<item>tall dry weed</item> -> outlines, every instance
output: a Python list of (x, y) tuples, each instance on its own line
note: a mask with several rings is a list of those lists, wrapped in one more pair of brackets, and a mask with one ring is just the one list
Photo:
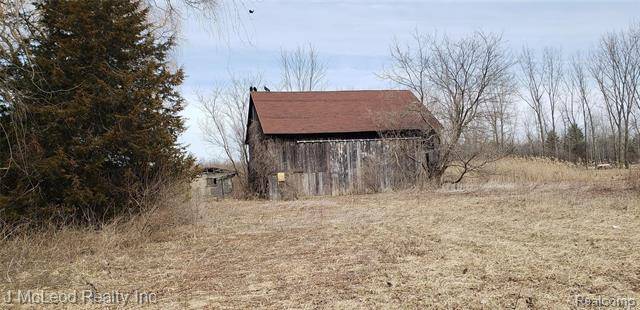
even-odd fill
[(487, 181), (507, 183), (535, 183), (558, 182), (591, 182), (619, 177), (620, 173), (619, 169), (601, 170), (597, 170), (583, 166), (547, 158), (532, 158), (508, 157), (491, 164), (487, 171)]
[[(12, 288), (29, 287), (34, 288), (62, 283), (60, 277), (82, 277), (82, 273), (75, 270), (68, 263), (89, 259), (102, 259), (108, 261), (116, 252), (125, 253), (137, 253), (136, 249), (151, 243), (172, 239), (175, 234), (183, 234), (194, 235), (200, 231), (199, 223), (203, 213), (203, 200), (198, 197), (191, 197), (184, 191), (186, 187), (181, 185), (171, 188), (167, 188), (158, 201), (143, 212), (127, 216), (123, 215), (99, 226), (73, 225), (62, 226), (54, 225), (47, 227), (8, 226), (0, 227), (0, 284), (0, 288)], [(76, 279), (80, 284), (86, 279)], [(34, 269), (44, 271), (33, 273)], [(52, 275), (51, 270), (57, 270)]]
[(627, 185), (633, 190), (639, 193), (640, 195), (640, 168), (635, 168), (637, 169), (630, 170), (626, 180)]

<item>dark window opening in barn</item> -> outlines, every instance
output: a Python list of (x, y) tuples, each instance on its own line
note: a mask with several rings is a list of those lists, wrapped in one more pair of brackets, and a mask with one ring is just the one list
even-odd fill
[(206, 181), (207, 187), (213, 187), (217, 185), (217, 179), (215, 178), (207, 178)]

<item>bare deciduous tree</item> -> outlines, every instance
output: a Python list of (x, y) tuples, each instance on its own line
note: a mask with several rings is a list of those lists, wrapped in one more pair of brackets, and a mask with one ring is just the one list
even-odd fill
[[(478, 122), (483, 109), (488, 103), (496, 101), (496, 92), (491, 92), (507, 79), (512, 62), (503, 46), (502, 39), (499, 35), (478, 32), (456, 41), (445, 36), (440, 37), (421, 35), (413, 36), (420, 52), (412, 51), (410, 47), (403, 51), (403, 55), (421, 55), (419, 62), (424, 65), (424, 72), (416, 76), (414, 71), (395, 70), (387, 71), (381, 76), (402, 86), (409, 87), (400, 81), (414, 80), (413, 85), (424, 85), (419, 89), (428, 89), (423, 102), (438, 116), (444, 127), (440, 132), (440, 158), (430, 173), (430, 176), (440, 182), (459, 182), (466, 173), (478, 169), (494, 156), (487, 156), (484, 148), (471, 146), (466, 140), (473, 122)], [(448, 167), (458, 168), (459, 175), (448, 181), (441, 179)], [(394, 56), (394, 68), (408, 68), (412, 63)], [(419, 96), (419, 90), (410, 87)]]
[(406, 88), (412, 91), (418, 98), (422, 104), (426, 104), (428, 95), (428, 79), (427, 72), (429, 64), (430, 50), (429, 52), (425, 37), (416, 31), (413, 35), (415, 46), (411, 47), (407, 46), (403, 46), (396, 39), (390, 48), (390, 54), (392, 61), (391, 67), (385, 68), (381, 74), (377, 74), (379, 78), (390, 81), (398, 85)]
[(527, 94), (521, 94), (521, 97), (534, 112), (538, 131), (538, 136), (540, 144), (540, 154), (544, 154), (545, 150), (546, 120), (543, 100), (544, 92), (543, 87), (544, 75), (544, 71), (536, 61), (535, 57), (531, 49), (525, 47), (520, 57), (521, 81)]
[(513, 95), (516, 93), (516, 87), (511, 78), (500, 83), (492, 90), (494, 99), (487, 103), (484, 114), (492, 135), (494, 145), (501, 151), (506, 151), (508, 145), (513, 143), (515, 132), (515, 126), (514, 121), (516, 117)]
[(28, 179), (30, 184), (29, 188), (22, 189), (24, 194), (38, 189), (39, 183), (33, 179), (37, 169), (32, 165), (31, 151), (27, 137), (27, 131), (24, 126), (28, 113), (22, 100), (32, 95), (18, 88), (14, 82), (17, 74), (24, 72), (30, 76), (32, 81), (40, 77), (36, 66), (30, 65), (32, 58), (27, 45), (31, 36), (40, 30), (35, 26), (36, 15), (30, 2), (25, 0), (0, 0), (0, 184), (3, 184), (3, 179), (11, 174), (15, 175), (19, 174)]
[(592, 56), (591, 72), (596, 81), (605, 104), (610, 126), (614, 135), (614, 145), (618, 166), (630, 167), (627, 157), (629, 149), (631, 113), (638, 104), (639, 99), (640, 75), (640, 59), (638, 49), (640, 49), (640, 26), (635, 26), (626, 31), (608, 34), (603, 36), (597, 49)]
[(208, 94), (197, 94), (199, 107), (203, 114), (203, 118), (198, 121), (206, 142), (211, 146), (223, 152), (225, 160), (229, 162), (239, 177), (243, 189), (247, 189), (247, 171), (249, 156), (245, 144), (245, 139), (247, 132), (247, 124), (250, 87), (261, 83), (262, 78), (258, 75), (242, 78), (232, 77), (230, 83), (222, 87), (216, 87)]
[(561, 96), (562, 100), (560, 100), (560, 114), (564, 131), (566, 131), (570, 126), (578, 125), (578, 121), (580, 117), (580, 101), (579, 88), (575, 86), (572, 80), (572, 73), (568, 72), (562, 79), (562, 89), (563, 95)]
[(599, 161), (596, 157), (597, 153), (595, 139), (596, 134), (592, 110), (593, 105), (587, 73), (580, 57), (575, 55), (572, 60), (571, 68), (569, 71), (569, 79), (571, 87), (576, 91), (582, 114), (583, 125), (585, 136), (585, 140), (587, 144), (587, 162), (592, 160)]
[(246, 5), (246, 1), (239, 0), (145, 0), (145, 4), (152, 9), (153, 21), (157, 25), (169, 28), (174, 33), (179, 31), (181, 22), (188, 18), (195, 18), (199, 20), (203, 26), (215, 30), (218, 34), (224, 38), (232, 34), (242, 36), (246, 34), (245, 23), (246, 16), (248, 9)]
[[(561, 99), (562, 93), (563, 75), (564, 71), (563, 70), (561, 52), (557, 49), (548, 47), (543, 50), (543, 54), (542, 58), (543, 62), (543, 88), (546, 94), (549, 112), (550, 112), (549, 118), (551, 123), (551, 131), (558, 135), (556, 124), (557, 119), (556, 115)], [(558, 157), (558, 147), (556, 144), (553, 151), (556, 157)]]
[(326, 64), (320, 60), (317, 50), (310, 44), (304, 47), (300, 46), (293, 51), (281, 51), (282, 89), (286, 91), (309, 91), (322, 89), (325, 85), (326, 71)]

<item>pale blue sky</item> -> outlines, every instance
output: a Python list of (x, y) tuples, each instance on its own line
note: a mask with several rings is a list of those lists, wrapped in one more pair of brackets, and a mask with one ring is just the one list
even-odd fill
[[(588, 49), (594, 45), (602, 34), (627, 27), (631, 22), (640, 22), (640, 0), (615, 1), (541, 0), (462, 0), (402, 1), (326, 0), (303, 1), (289, 0), (248, 0), (239, 11), (243, 30), (239, 33), (221, 37), (202, 24), (207, 22), (192, 18), (185, 21), (177, 58), (188, 76), (181, 90), (189, 105), (184, 113), (189, 128), (181, 139), (199, 159), (215, 159), (219, 154), (204, 144), (197, 122), (200, 115), (193, 101), (195, 90), (205, 91), (213, 85), (227, 80), (230, 72), (238, 76), (259, 72), (273, 89), (279, 81), (279, 55), (281, 49), (293, 49), (298, 45), (312, 43), (328, 66), (327, 89), (372, 89), (393, 87), (386, 82), (379, 80), (375, 75), (388, 61), (388, 46), (395, 37), (406, 42), (415, 29), (427, 33), (439, 32), (454, 37), (464, 35), (478, 29), (501, 33), (511, 49), (518, 51), (526, 44), (531, 47), (555, 46), (562, 49), (565, 55)], [(249, 8), (255, 10), (254, 14), (247, 13)]]

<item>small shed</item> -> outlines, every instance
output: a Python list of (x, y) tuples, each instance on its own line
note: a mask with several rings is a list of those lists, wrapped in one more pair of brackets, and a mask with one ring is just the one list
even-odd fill
[(202, 195), (223, 198), (230, 196), (233, 190), (233, 184), (232, 180), (235, 175), (236, 177), (236, 172), (226, 169), (215, 167), (204, 167), (196, 180), (195, 185), (196, 188)]

